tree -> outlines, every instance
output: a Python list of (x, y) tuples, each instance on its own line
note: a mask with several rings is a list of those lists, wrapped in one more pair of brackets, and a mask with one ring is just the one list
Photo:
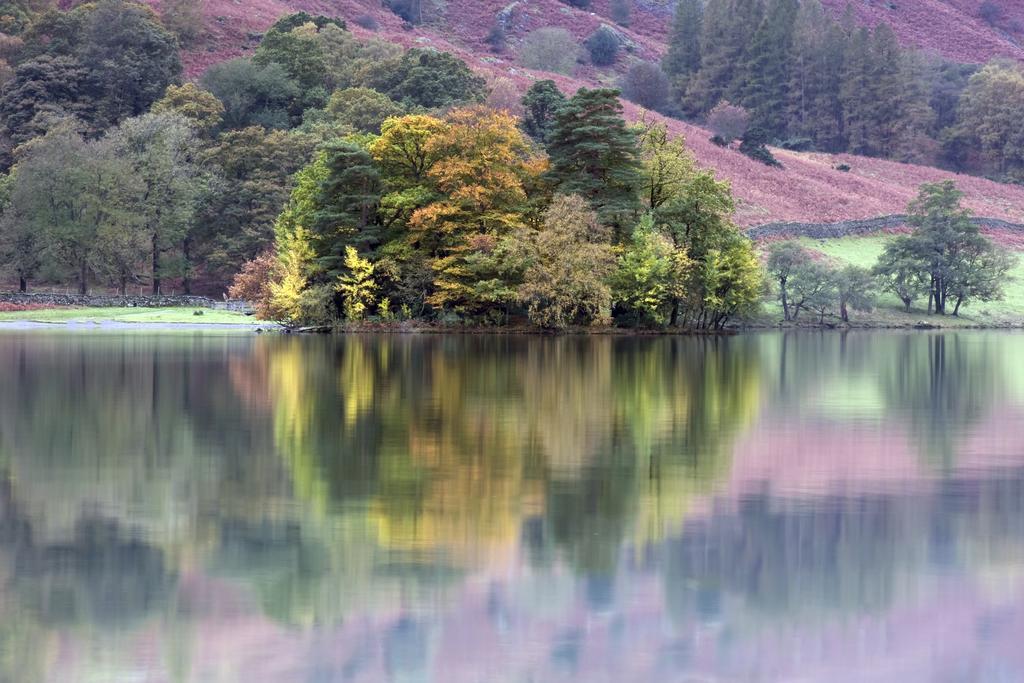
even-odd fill
[(670, 239), (656, 230), (652, 216), (647, 213), (634, 231), (630, 243), (619, 257), (617, 267), (612, 279), (612, 292), (617, 307), (623, 309), (625, 316), (635, 325), (664, 325), (669, 321), (673, 302), (685, 297), (684, 288), (694, 265), (684, 251), (675, 247)]
[(0, 177), (0, 205), (2, 209), (0, 216), (0, 266), (17, 276), (19, 283), (19, 292), (26, 292), (29, 280), (35, 276), (42, 264), (44, 244), (43, 236), (35, 231), (35, 226), (20, 213), (22, 207), (12, 204), (11, 197), (14, 186), (15, 176), (14, 172)]
[(200, 158), (200, 144), (194, 131), (185, 119), (174, 114), (148, 114), (124, 122), (107, 136), (118, 156), (129, 164), (133, 176), (140, 185), (140, 191), (131, 207), (139, 216), (149, 241), (153, 294), (160, 294), (163, 280), (170, 275), (184, 278), (186, 294), (189, 290), (189, 234), (194, 224), (207, 181), (207, 173)]
[(369, 261), (359, 256), (357, 250), (351, 246), (346, 246), (344, 258), (345, 273), (340, 276), (336, 288), (342, 298), (345, 317), (349, 320), (356, 321), (361, 320), (376, 300), (376, 292), (377, 286), (373, 279), (374, 267)]
[(818, 0), (807, 0), (801, 3), (794, 25), (789, 63), (790, 81), (788, 85), (788, 132), (793, 138), (811, 140), (817, 148), (839, 152), (843, 147), (843, 107), (840, 98), (845, 54), (849, 38), (841, 26), (827, 13)]
[(137, 181), (128, 164), (115, 153), (111, 145), (98, 142), (88, 143), (66, 125), (57, 127), (43, 138), (33, 142), (18, 165), (8, 210), (24, 221), (25, 229), (41, 236), (45, 247), (45, 257), (57, 267), (69, 270), (78, 281), (80, 293), (85, 294), (93, 277), (109, 271), (109, 262), (105, 261), (106, 238), (119, 233), (128, 234), (139, 224), (131, 203), (140, 191)]
[(701, 37), (703, 29), (703, 19), (704, 5), (703, 0), (679, 0), (676, 5), (673, 23), (668, 43), (669, 48), (662, 62), (662, 69), (671, 81), (674, 105), (680, 106), (690, 80), (699, 71), (701, 64)]
[(620, 48), (620, 43), (617, 33), (605, 25), (601, 25), (586, 39), (584, 43), (590, 55), (591, 61), (595, 66), (608, 66), (614, 64), (617, 59)]
[(407, 108), (420, 107), (431, 109), (441, 108), (456, 104), (481, 103), (486, 97), (486, 80), (474, 74), (463, 61), (450, 53), (433, 50), (414, 48), (404, 53), (398, 62), (394, 71), (379, 79), (368, 79), (367, 86), (384, 93)]
[(640, 194), (646, 209), (652, 211), (660, 209), (663, 205), (683, 197), (697, 173), (696, 162), (686, 147), (683, 136), (669, 137), (667, 125), (642, 121), (637, 127), (642, 170), (642, 182)]
[(16, 145), (45, 134), (53, 125), (63, 119), (76, 119), (84, 130), (91, 132), (101, 128), (97, 90), (91, 82), (89, 71), (73, 58), (64, 56), (42, 56), (22, 63), (16, 68), (13, 78), (6, 84), (0, 97), (0, 115), (5, 133)]
[(225, 113), (224, 106), (213, 94), (200, 88), (192, 83), (187, 83), (181, 86), (170, 85), (162, 98), (153, 104), (150, 113), (159, 114), (176, 114), (188, 120), (203, 135), (211, 135), (220, 125)]
[(293, 102), (291, 114), (296, 118), (307, 108), (323, 106), (327, 96), (327, 85), (328, 77), (326, 59), (321, 43), (316, 39), (320, 28), (312, 21), (296, 26), (292, 17), (285, 17), (266, 32), (252, 58), (253, 63), (260, 68), (274, 64), (279, 65), (298, 89), (298, 95)]
[(721, 144), (727, 145), (735, 140), (744, 136), (749, 126), (751, 118), (750, 114), (745, 108), (732, 104), (725, 99), (716, 105), (709, 113), (707, 123), (715, 135), (721, 140)]
[(749, 316), (757, 310), (762, 289), (762, 276), (760, 266), (750, 241), (733, 231), (722, 246), (709, 250), (700, 266), (701, 289), (703, 296), (700, 313), (695, 322), (697, 327), (721, 330), (732, 318)]
[(557, 111), (548, 146), (551, 167), (548, 176), (562, 194), (577, 194), (588, 200), (603, 224), (614, 226), (622, 233), (632, 221), (639, 208), (637, 192), (641, 182), (639, 156), (635, 132), (627, 128), (622, 118), (622, 108), (616, 90), (602, 89), (593, 90), (582, 89)]
[(376, 228), (376, 208), (382, 195), (382, 181), (376, 162), (364, 148), (353, 143), (339, 141), (328, 145), (323, 151), (326, 174), (320, 182), (313, 199), (314, 211), (312, 218), (311, 233), (319, 267), (330, 279), (353, 267), (348, 264), (347, 250), (352, 246), (367, 252), (376, 246), (381, 234)]
[(190, 252), (193, 262), (202, 264), (203, 274), (217, 282), (226, 282), (246, 262), (254, 258), (273, 244), (275, 221), (286, 205), (293, 186), (293, 175), (308, 163), (316, 141), (309, 136), (281, 131), (267, 131), (259, 127), (251, 127), (240, 130), (229, 130), (221, 134), (214, 145), (203, 152), (204, 163), (210, 168), (215, 180), (201, 205), (195, 226), (190, 235)]
[(786, 107), (790, 82), (790, 60), (794, 27), (799, 5), (797, 0), (769, 0), (763, 20), (753, 36), (746, 59), (742, 103), (753, 112), (753, 122), (775, 137), (782, 136), (786, 129)]
[(622, 83), (622, 93), (626, 99), (652, 111), (665, 112), (669, 103), (669, 93), (670, 85), (667, 77), (656, 63), (641, 62), (632, 66), (623, 78)]
[(763, 12), (761, 0), (709, 0), (703, 15), (700, 53), (701, 58), (699, 71), (691, 78), (687, 90), (685, 102), (687, 112), (693, 115), (703, 115), (722, 99), (739, 100), (742, 93), (744, 65), (756, 31), (761, 24)]
[(1024, 132), (1020, 124), (1024, 111), (1024, 74), (1019, 65), (998, 61), (989, 64), (971, 77), (960, 100), (957, 133), (970, 144), (979, 147), (989, 168), (999, 174), (1016, 178), (1024, 177)]
[(795, 241), (783, 241), (771, 245), (766, 266), (769, 274), (779, 285), (779, 296), (783, 309), (785, 321), (791, 321), (797, 311), (791, 311), (788, 293), (788, 285), (789, 279), (797, 269), (811, 260), (811, 254)]
[(874, 276), (870, 270), (854, 265), (847, 265), (836, 273), (836, 284), (839, 300), (840, 317), (843, 322), (849, 322), (849, 309), (870, 312), (874, 306), (875, 296), (874, 292), (875, 282)]
[(895, 237), (888, 242), (873, 269), (873, 273), (879, 282), (881, 290), (893, 293), (900, 299), (904, 306), (904, 310), (909, 313), (914, 300), (928, 290), (928, 278), (915, 249), (915, 244), (911, 237), (903, 235)]
[(224, 125), (228, 128), (241, 128), (258, 125), (268, 128), (288, 128), (291, 122), (289, 111), (293, 100), (300, 95), (298, 86), (288, 75), (282, 66), (276, 63), (259, 66), (249, 59), (239, 58), (213, 65), (203, 74), (201, 85), (216, 96), (224, 106)]
[(94, 5), (84, 5), (75, 10), (87, 12), (87, 17), (79, 37), (75, 55), (80, 64), (89, 70), (91, 79), (102, 92), (100, 112), (111, 125), (125, 118), (142, 114), (166, 91), (167, 86), (179, 77), (182, 69), (176, 40), (158, 21), (154, 12), (147, 7), (120, 0), (102, 0)]
[(257, 318), (261, 320), (273, 320), (273, 312), (271, 307), (272, 293), (270, 288), (271, 284), (277, 282), (277, 255), (271, 250), (267, 250), (251, 260), (244, 263), (241, 270), (236, 274), (228, 291), (228, 296), (232, 299), (249, 302), (253, 305)]
[(561, 28), (545, 27), (533, 31), (524, 38), (520, 53), (520, 62), (525, 68), (569, 75), (574, 69), (578, 58), (579, 48), (573, 36), (566, 30)]
[(534, 82), (524, 95), (522, 102), (524, 108), (523, 127), (529, 136), (542, 144), (548, 141), (554, 123), (556, 111), (567, 101), (565, 97), (552, 80), (540, 80)]
[(820, 261), (811, 259), (796, 265), (792, 270), (788, 279), (789, 290), (792, 294), (792, 315), (790, 319), (796, 321), (802, 310), (815, 311), (819, 316), (819, 322), (823, 322), (825, 313), (837, 304), (838, 298), (837, 280), (834, 272), (828, 265)]
[(184, 46), (191, 46), (198, 41), (204, 31), (204, 23), (202, 11), (202, 0), (160, 0), (160, 13), (161, 23), (176, 36), (180, 44)]
[(381, 126), (386, 119), (403, 115), (405, 111), (403, 107), (387, 96), (369, 88), (356, 87), (335, 91), (331, 96), (326, 108), (327, 112), (341, 123), (349, 126), (356, 131), (367, 133), (379, 134)]
[(596, 216), (584, 198), (573, 196), (558, 196), (545, 214), (544, 225), (528, 246), (528, 264), (518, 296), (527, 308), (530, 321), (541, 328), (563, 329), (571, 325), (588, 325), (605, 321), (611, 310), (611, 293), (607, 280), (613, 271), (615, 263), (614, 253), (604, 239)]
[(621, 26), (628, 27), (631, 22), (632, 0), (611, 0), (610, 13), (611, 19)]

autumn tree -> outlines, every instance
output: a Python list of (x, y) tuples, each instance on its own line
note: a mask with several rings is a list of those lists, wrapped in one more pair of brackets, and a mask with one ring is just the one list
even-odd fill
[(585, 199), (575, 196), (558, 196), (545, 215), (543, 227), (528, 245), (528, 266), (518, 293), (520, 299), (527, 308), (530, 321), (540, 327), (560, 329), (573, 325), (589, 325), (606, 321), (611, 311), (611, 290), (607, 282), (615, 266), (614, 252), (607, 243), (606, 231), (597, 221), (597, 216)]
[(211, 93), (198, 87), (191, 82), (180, 86), (174, 85), (169, 86), (161, 99), (154, 103), (151, 109), (152, 114), (176, 114), (188, 120), (195, 129), (202, 134), (209, 136), (219, 127), (225, 113), (224, 105)]

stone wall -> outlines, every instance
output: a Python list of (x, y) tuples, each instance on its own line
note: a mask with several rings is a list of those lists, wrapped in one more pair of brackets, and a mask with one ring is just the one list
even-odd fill
[(252, 312), (251, 306), (245, 301), (224, 301), (202, 296), (178, 295), (153, 295), (149, 296), (129, 295), (86, 295), (37, 292), (22, 293), (16, 292), (0, 293), (0, 302), (23, 305), (46, 306), (130, 307), (151, 308), (176, 307), (210, 308), (248, 313)]
[[(806, 237), (816, 239), (823, 239), (845, 237), (901, 228), (907, 226), (907, 215), (891, 215), (876, 218), (859, 220), (850, 220), (833, 223), (816, 223), (782, 222), (764, 224), (746, 230), (746, 234), (754, 240), (763, 240), (777, 238), (785, 238)], [(1024, 232), (1024, 225), (993, 218), (976, 217), (971, 220), (981, 228), (995, 229)]]

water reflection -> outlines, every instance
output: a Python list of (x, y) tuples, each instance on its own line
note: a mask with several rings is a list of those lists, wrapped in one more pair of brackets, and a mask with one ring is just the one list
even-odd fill
[(1015, 378), (1024, 337), (1011, 334), (770, 334), (728, 338), (353, 337), (342, 339), (232, 336), (44, 333), (0, 333), (0, 681), (487, 681), (858, 680), (1018, 680), (1024, 674), (1024, 508), (1024, 399)]

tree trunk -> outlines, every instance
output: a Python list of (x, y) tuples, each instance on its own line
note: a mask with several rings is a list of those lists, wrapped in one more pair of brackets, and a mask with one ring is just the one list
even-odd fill
[(87, 295), (87, 265), (85, 259), (81, 259), (79, 270), (79, 294), (83, 296)]
[(908, 298), (903, 298), (902, 300), (904, 304), (906, 314), (907, 313), (909, 313), (911, 308), (912, 300)]
[(963, 300), (963, 295), (958, 295), (952, 315), (955, 317), (958, 317), (958, 312)]
[(790, 317), (786, 287), (787, 279), (785, 278), (780, 278), (780, 288), (781, 300), (784, 312), (784, 321), (790, 321)]
[(183, 240), (182, 249), (184, 260), (183, 291), (183, 295), (191, 295), (191, 280), (190, 275), (191, 271), (190, 250), (190, 241), (188, 237)]
[(19, 276), (19, 292), (23, 293), (27, 292), (27, 279), (23, 276)]
[(154, 236), (152, 250), (152, 294), (157, 295), (161, 294), (160, 263), (160, 253), (158, 244), (156, 239)]
[(126, 296), (127, 282), (127, 276), (122, 275), (120, 279), (119, 286), (119, 293), (121, 297)]
[(674, 297), (670, 318), (670, 326), (673, 327), (677, 326), (678, 322), (679, 312), (679, 299)]
[(847, 302), (843, 299), (840, 304), (840, 310), (841, 318), (842, 322), (849, 322), (849, 317), (848, 315)]

